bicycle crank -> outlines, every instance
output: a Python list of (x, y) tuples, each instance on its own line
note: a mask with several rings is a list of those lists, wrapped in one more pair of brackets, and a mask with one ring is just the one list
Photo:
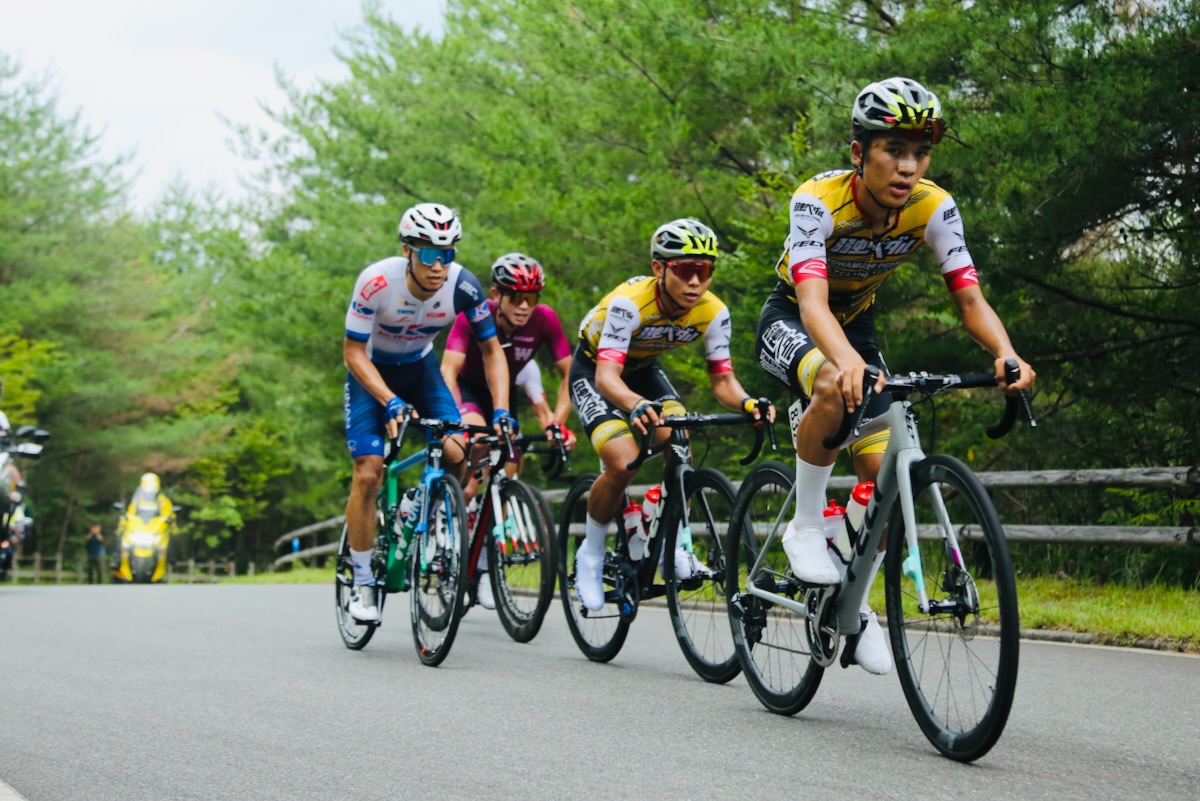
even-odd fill
[(809, 590), (806, 595), (807, 613), (805, 623), (805, 629), (813, 660), (822, 667), (827, 667), (833, 664), (838, 652), (839, 640), (835, 619), (837, 588), (829, 589), (823, 587)]

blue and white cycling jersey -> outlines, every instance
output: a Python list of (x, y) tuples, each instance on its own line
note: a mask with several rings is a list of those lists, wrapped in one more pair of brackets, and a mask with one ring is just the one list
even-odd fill
[(368, 343), (368, 352), (375, 363), (389, 365), (411, 364), (419, 361), (432, 350), (432, 341), (441, 330), (451, 325), (459, 312), (464, 312), (477, 340), (484, 341), (497, 335), (494, 320), (488, 309), (482, 286), (476, 277), (456, 262), (450, 263), (445, 283), (431, 299), (422, 301), (416, 298), (408, 290), (406, 280), (408, 260), (402, 257), (389, 257), (370, 265), (361, 272), (356, 282), (346, 317), (345, 336), (354, 341)]

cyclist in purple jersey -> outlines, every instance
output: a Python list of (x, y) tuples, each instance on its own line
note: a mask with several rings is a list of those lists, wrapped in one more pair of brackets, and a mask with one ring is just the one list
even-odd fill
[[(452, 420), (459, 418), (455, 400), (441, 377), (431, 341), (463, 311), (482, 348), (487, 383), (496, 396), (492, 425), (507, 417), (509, 373), (479, 281), (455, 261), (455, 245), (461, 237), (461, 224), (453, 208), (426, 202), (404, 211), (399, 227), (403, 256), (386, 258), (365, 268), (357, 279), (346, 315), (343, 355), (347, 373), (343, 396), (347, 442), (353, 461), (352, 485), (345, 516), (355, 580), (348, 612), (358, 621), (373, 622), (379, 619), (371, 564), (377, 515), (375, 501), (382, 483), (384, 437), (396, 437), (403, 409), (410, 404), (420, 416)], [(466, 473), (466, 445), (460, 434), (444, 438), (446, 471), (460, 478)]]
[[(567, 383), (572, 359), (570, 346), (557, 315), (550, 307), (537, 302), (545, 283), (544, 272), (536, 261), (520, 253), (512, 253), (501, 257), (492, 266), (493, 285), (492, 297), (486, 304), (496, 321), (498, 339), (506, 354), (511, 379), (515, 380), (533, 360), (539, 348), (546, 345), (562, 378), (551, 422), (558, 422), (569, 436), (568, 448), (574, 446), (574, 436), (566, 428), (566, 418), (571, 408)], [(442, 374), (447, 384), (460, 400), (459, 409), (469, 423), (473, 418), (486, 419), (493, 404), (484, 379), (482, 355), (466, 317), (460, 314), (450, 332), (442, 362)], [(518, 394), (510, 386), (509, 395), (515, 412)]]

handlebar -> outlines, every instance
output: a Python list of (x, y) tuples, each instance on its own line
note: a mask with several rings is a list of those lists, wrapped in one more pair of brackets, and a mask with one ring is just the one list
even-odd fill
[[(426, 430), (431, 438), (437, 438), (453, 432), (461, 432), (469, 434), (489, 435), (496, 436), (492, 428), (464, 423), (460, 420), (447, 420), (435, 418), (412, 418), (415, 408), (410, 405), (406, 405), (401, 408), (397, 417), (401, 418), (402, 422), (395, 437), (391, 439), (391, 448), (384, 461), (385, 468), (394, 462), (398, 457), (401, 444), (410, 425), (414, 424)], [(502, 422), (502, 430), (507, 427)]]
[[(758, 422), (747, 413), (704, 414), (694, 413), (687, 413), (680, 415), (671, 415), (660, 419), (657, 425), (651, 424), (641, 445), (637, 458), (626, 466), (628, 470), (637, 470), (654, 452), (654, 431), (659, 426), (680, 429), (702, 428), (719, 425), (741, 425)], [(754, 443), (751, 452), (738, 462), (743, 465), (748, 465), (757, 458), (761, 450), (765, 437), (769, 435), (772, 449), (777, 449), (777, 444), (772, 421), (766, 419), (764, 414), (763, 426), (756, 426)]]
[[(902, 397), (914, 392), (923, 393), (931, 397), (951, 389), (962, 389), (999, 386), (995, 374), (985, 373), (955, 375), (954, 374), (909, 373), (905, 376), (893, 375), (887, 377), (885, 388)], [(844, 414), (838, 431), (822, 440), (823, 446), (829, 450), (837, 449), (851, 436), (857, 436), (868, 402), (874, 394), (874, 385), (880, 375), (879, 368), (868, 364), (864, 377), (864, 393), (862, 401), (851, 414)], [(1006, 406), (1001, 422), (986, 429), (987, 436), (995, 440), (1010, 432), (1018, 416), (1022, 416), (1035, 428), (1037, 424), (1033, 415), (1030, 397), (1026, 391), (1021, 391), (1015, 395), (1006, 395)], [(1019, 380), (1019, 367), (1015, 359), (1007, 359), (1005, 363), (1005, 382), (1011, 384)]]

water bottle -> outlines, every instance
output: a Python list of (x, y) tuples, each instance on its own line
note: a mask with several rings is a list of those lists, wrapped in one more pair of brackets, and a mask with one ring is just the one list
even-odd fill
[(386, 562), (386, 585), (389, 592), (401, 592), (407, 590), (407, 556), (419, 512), (415, 507), (418, 489), (414, 487), (409, 489), (402, 495), (397, 516), (392, 526), (395, 536), (389, 544)]
[(629, 556), (632, 561), (640, 561), (648, 553), (648, 537), (643, 525), (641, 505), (633, 501), (624, 509), (624, 523), (627, 534)]
[(861, 482), (855, 486), (847, 503), (845, 514), (845, 525), (847, 537), (851, 546), (856, 544), (858, 535), (861, 530), (866, 508), (873, 493), (874, 487), (874, 482)]
[(834, 562), (843, 578), (850, 555), (849, 541), (846, 537), (845, 518), (846, 510), (834, 499), (830, 499), (827, 506), (823, 511), (824, 518), (823, 522), (824, 532), (831, 551), (836, 550), (837, 553), (831, 553)]
[(653, 530), (653, 524), (661, 511), (661, 485), (656, 485), (647, 490), (642, 507), (644, 529), (648, 537)]

